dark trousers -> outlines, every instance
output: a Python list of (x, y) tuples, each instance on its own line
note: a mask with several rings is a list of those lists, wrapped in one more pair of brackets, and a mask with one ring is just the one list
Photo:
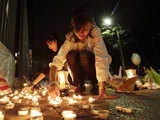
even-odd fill
[(70, 51), (67, 55), (67, 61), (70, 68), (73, 74), (73, 77), (74, 81), (75, 82), (71, 83), (79, 88), (76, 90), (80, 90), (80, 92), (83, 92), (85, 89), (84, 85), (86, 80), (89, 80), (91, 83), (93, 87), (92, 89), (92, 93), (96, 94), (98, 91), (96, 75), (95, 64), (95, 57), (93, 53), (89, 51), (83, 50), (84, 51), (79, 51), (74, 50)]

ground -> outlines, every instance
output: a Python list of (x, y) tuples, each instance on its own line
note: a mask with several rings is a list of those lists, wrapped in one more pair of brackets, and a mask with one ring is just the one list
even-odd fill
[[(54, 106), (48, 104), (48, 102), (44, 96), (40, 101), (40, 107), (44, 117), (44, 120), (63, 120), (61, 113), (64, 110), (73, 110), (77, 114), (77, 118), (74, 120), (103, 120), (98, 116), (93, 113), (93, 109), (98, 110), (107, 110), (109, 111), (109, 115), (105, 120), (158, 120), (160, 116), (159, 105), (160, 107), (160, 89), (154, 90), (144, 90), (134, 91), (134, 93), (119, 93), (110, 88), (109, 88), (105, 91), (110, 95), (111, 95), (115, 94), (121, 97), (117, 99), (100, 99), (92, 104), (88, 104), (81, 101), (78, 103), (74, 105), (62, 105), (58, 107), (54, 107)], [(17, 106), (10, 110), (5, 110), (6, 112), (5, 117), (6, 115), (6, 120), (30, 120), (28, 116), (24, 117), (17, 116), (17, 110), (22, 106), (26, 106), (23, 104), (17, 104), (15, 105)], [(116, 110), (116, 106), (124, 107), (126, 108), (130, 108), (134, 111), (131, 113), (127, 113), (119, 112)], [(84, 105), (88, 105), (88, 108), (83, 108), (82, 106)], [(88, 99), (88, 95), (84, 97), (85, 100)], [(1, 109), (3, 105), (0, 105)], [(106, 115), (108, 112), (106, 111)]]

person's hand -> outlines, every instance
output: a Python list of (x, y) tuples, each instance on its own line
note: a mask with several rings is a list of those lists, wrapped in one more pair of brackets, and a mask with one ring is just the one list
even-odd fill
[(50, 85), (49, 87), (49, 91), (48, 92), (49, 96), (50, 96), (54, 99), (58, 96), (60, 96), (60, 92), (59, 88), (55, 85)]
[(47, 41), (46, 43), (48, 46), (48, 48), (55, 52), (56, 52), (58, 48), (57, 41), (58, 40), (55, 40), (51, 41)]
[(71, 85), (70, 88), (75, 91), (77, 88), (76, 86)]

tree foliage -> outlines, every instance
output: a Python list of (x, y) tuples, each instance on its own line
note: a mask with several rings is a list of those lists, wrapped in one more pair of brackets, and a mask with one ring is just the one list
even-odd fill
[(127, 30), (123, 28), (118, 24), (119, 25), (104, 26), (101, 27), (102, 34), (104, 41), (112, 47), (115, 48), (119, 48), (118, 40), (117, 35), (116, 31), (117, 33), (118, 31), (120, 38), (122, 47), (125, 47), (128, 43), (129, 34), (128, 30)]

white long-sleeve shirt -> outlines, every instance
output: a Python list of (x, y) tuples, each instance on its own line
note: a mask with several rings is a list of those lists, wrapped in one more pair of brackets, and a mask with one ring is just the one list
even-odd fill
[(93, 25), (90, 34), (86, 39), (85, 42), (75, 42), (75, 37), (73, 32), (71, 32), (66, 35), (66, 39), (62, 46), (61, 47), (57, 55), (53, 58), (53, 62), (52, 65), (56, 66), (59, 70), (62, 69), (63, 66), (66, 61), (66, 57), (69, 51), (70, 52), (72, 50), (88, 50), (94, 53), (95, 55), (95, 62), (96, 74), (98, 82), (103, 81), (107, 81), (107, 80), (109, 76), (109, 64), (111, 63), (112, 59), (110, 55), (109, 55), (106, 47), (101, 35), (100, 29), (97, 26)]

